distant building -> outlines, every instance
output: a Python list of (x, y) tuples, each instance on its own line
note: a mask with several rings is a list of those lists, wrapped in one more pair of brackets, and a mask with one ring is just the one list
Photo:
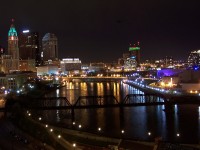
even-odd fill
[(14, 22), (12, 19), (12, 23), (8, 33), (8, 55), (12, 56), (11, 57), (11, 70), (18, 70), (19, 68), (19, 54), (18, 41), (18, 37), (17, 32), (15, 28), (13, 22)]
[(14, 71), (14, 72), (7, 74), (1, 74), (0, 77), (0, 84), (1, 88), (2, 86), (7, 90), (17, 90), (23, 86), (25, 82), (29, 79), (33, 79), (37, 77), (36, 74), (36, 73), (29, 71)]
[(164, 59), (164, 64), (166, 68), (170, 68), (171, 67), (172, 69), (173, 65), (173, 57), (171, 56), (166, 56)]
[(193, 68), (199, 68), (200, 66), (200, 50), (193, 50), (195, 51), (191, 51), (188, 58), (188, 67)]
[(76, 71), (80, 71), (81, 69), (81, 63), (82, 65), (81, 60), (78, 59), (80, 58), (64, 58), (66, 59), (62, 59), (62, 61), (60, 63), (61, 70), (64, 74), (65, 73)]
[(0, 44), (0, 56), (5, 54), (5, 50)]
[(58, 66), (52, 65), (47, 65), (45, 66), (41, 66), (37, 67), (37, 73), (38, 77), (40, 75), (48, 75), (46, 74), (50, 75), (54, 74), (58, 74)]
[(35, 66), (39, 66), (41, 64), (41, 60), (40, 56), (41, 56), (39, 48), (39, 33), (37, 32), (31, 32), (28, 30), (24, 30), (21, 34), (20, 32), (19, 39), (19, 56), (20, 60), (24, 60), (33, 59), (35, 60)]
[(131, 45), (129, 48), (129, 53), (125, 53), (123, 54), (124, 64), (124, 69), (127, 70), (136, 70), (136, 69), (140, 64), (140, 45), (138, 41), (137, 44)]
[(42, 39), (42, 52), (41, 56), (43, 60), (43, 61), (54, 60), (58, 59), (58, 40), (57, 38), (54, 34), (50, 33), (46, 33)]
[(13, 63), (11, 55), (1, 55), (0, 60), (0, 71), (4, 73), (9, 73), (12, 69), (13, 71)]
[(90, 63), (89, 70), (90, 71), (98, 72), (105, 71), (106, 67), (105, 63), (100, 62), (98, 63)]
[(28, 59), (24, 60), (20, 60), (19, 63), (19, 70), (22, 71), (31, 71), (36, 72), (36, 68), (35, 65), (36, 67), (35, 63), (35, 59)]
[(134, 45), (129, 47), (130, 57), (130, 58), (135, 60), (136, 65), (137, 67), (140, 63), (140, 44), (138, 41), (136, 45), (135, 43)]

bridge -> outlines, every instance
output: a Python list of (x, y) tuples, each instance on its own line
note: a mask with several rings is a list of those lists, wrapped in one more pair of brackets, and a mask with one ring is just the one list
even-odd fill
[[(115, 96), (111, 95), (104, 95), (84, 96), (79, 96), (79, 98), (74, 102), (73, 103), (69, 101), (66, 97), (47, 97), (31, 99), (27, 100), (28, 99), (22, 99), (24, 100), (20, 101), (21, 106), (27, 109), (46, 110), (50, 110), (75, 109), (81, 109), (100, 108), (117, 107), (124, 108), (122, 107), (143, 106), (160, 105), (164, 105), (185, 104), (200, 104), (200, 99), (197, 97), (190, 97), (192, 96), (186, 97), (180, 97), (182, 96), (168, 98), (164, 95), (149, 93), (151, 94), (145, 93), (147, 94), (129, 94), (124, 97), (121, 101), (118, 101)], [(0, 111), (4, 111), (4, 108), (1, 108)]]
[(127, 94), (124, 99), (120, 101), (117, 100), (115, 96), (111, 95), (105, 95), (85, 96), (79, 96), (79, 98), (73, 103), (69, 101), (66, 97), (48, 97), (33, 99), (29, 100), (25, 100), (23, 104), (22, 102), (23, 107), (27, 108), (28, 109), (38, 109), (45, 110), (58, 109), (56, 110), (63, 109), (74, 109), (93, 108), (99, 108), (116, 107), (120, 107), (139, 106), (160, 105), (162, 105), (168, 102), (168, 99), (163, 98), (156, 94)]

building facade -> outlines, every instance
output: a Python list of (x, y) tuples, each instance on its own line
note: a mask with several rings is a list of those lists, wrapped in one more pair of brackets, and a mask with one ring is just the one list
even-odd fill
[(81, 63), (82, 65), (81, 60), (78, 59), (80, 58), (65, 58), (67, 59), (62, 59), (62, 61), (60, 63), (61, 71), (66, 74), (70, 72), (76, 71), (80, 71), (81, 69)]
[(21, 33), (20, 32), (19, 39), (19, 56), (20, 60), (25, 60), (34, 59), (35, 61), (35, 66), (39, 66), (41, 63), (40, 53), (39, 46), (39, 33), (37, 32), (31, 32), (28, 30), (26, 30)]
[(58, 40), (56, 36), (54, 34), (50, 33), (46, 33), (42, 39), (42, 53), (41, 58), (42, 56), (43, 61), (54, 60), (58, 59)]
[(12, 23), (9, 30), (8, 35), (8, 55), (12, 56), (11, 57), (11, 61), (12, 67), (11, 65), (11, 70), (18, 70), (19, 68), (19, 54), (18, 41), (18, 37), (17, 32), (13, 23), (13, 19), (12, 22)]
[(195, 51), (191, 51), (188, 58), (188, 67), (193, 68), (199, 68), (200, 66), (200, 50), (193, 50)]
[(127, 70), (136, 70), (136, 69), (140, 64), (140, 46), (138, 41), (137, 44), (132, 45), (134, 46), (130, 45), (129, 49), (129, 53), (126, 53), (126, 56), (125, 54), (123, 55), (124, 63), (124, 69)]

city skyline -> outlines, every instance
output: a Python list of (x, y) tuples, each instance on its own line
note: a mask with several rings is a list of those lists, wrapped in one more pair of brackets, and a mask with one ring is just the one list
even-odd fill
[(198, 37), (200, 30), (199, 28), (200, 22), (198, 18), (198, 7), (200, 2), (194, 1), (190, 2), (156, 1), (151, 2), (139, 1), (108, 1), (90, 1), (84, 2), (80, 1), (76, 2), (66, 1), (53, 2), (44, 0), (45, 1), (30, 1), (20, 0), (22, 1), (6, 2), (2, 2), (0, 7), (2, 12), (6, 12), (0, 14), (0, 20), (1, 24), (0, 33), (0, 45), (7, 48), (7, 34), (11, 23), (10, 19), (15, 18), (15, 26), (18, 33), (23, 30), (28, 29), (34, 32), (39, 32), (41, 39), (47, 32), (54, 33), (58, 38), (58, 46), (59, 58), (74, 57), (80, 58), (83, 62), (104, 61), (108, 62), (115, 61), (122, 56), (123, 53), (128, 52), (129, 43), (134, 43), (140, 40), (141, 46), (141, 56), (142, 60), (152, 58), (163, 58), (166, 56), (172, 56), (176, 59), (185, 59), (189, 56), (190, 51), (200, 49), (200, 40)]

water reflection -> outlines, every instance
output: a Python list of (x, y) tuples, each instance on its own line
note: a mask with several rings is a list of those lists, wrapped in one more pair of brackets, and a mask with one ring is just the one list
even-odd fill
[[(68, 128), (74, 128), (78, 129), (78, 127), (73, 126), (71, 122), (75, 121), (76, 125), (81, 124), (82, 128), (78, 130), (88, 131), (92, 132), (97, 133), (97, 128), (101, 126), (101, 133), (108, 136), (119, 137), (121, 136), (121, 130), (125, 131), (123, 135), (126, 138), (147, 140), (151, 140), (153, 141), (155, 137), (162, 137), (163, 140), (189, 143), (198, 143), (200, 138), (200, 107), (196, 105), (163, 105), (159, 106), (145, 106), (135, 107), (113, 108), (85, 109), (75, 110), (74, 121), (71, 117), (71, 114), (70, 110), (66, 111), (47, 111), (43, 112), (45, 117), (45, 121), (53, 124), (58, 123), (58, 124)], [(69, 85), (57, 91), (51, 93), (46, 96), (63, 96), (67, 97), (70, 103), (74, 103), (78, 98), (79, 96), (94, 95), (114, 95), (120, 102), (128, 94), (143, 94), (143, 92), (128, 85), (124, 84), (120, 82), (81, 82), (79, 83), (67, 83)]]
[(0, 108), (4, 108), (5, 106), (5, 99), (4, 98), (0, 98)]
[[(5, 106), (6, 101), (5, 100), (2, 96), (0, 99), (0, 108), (4, 108)], [(0, 117), (1, 119), (4, 115), (4, 112), (0, 112)]]

